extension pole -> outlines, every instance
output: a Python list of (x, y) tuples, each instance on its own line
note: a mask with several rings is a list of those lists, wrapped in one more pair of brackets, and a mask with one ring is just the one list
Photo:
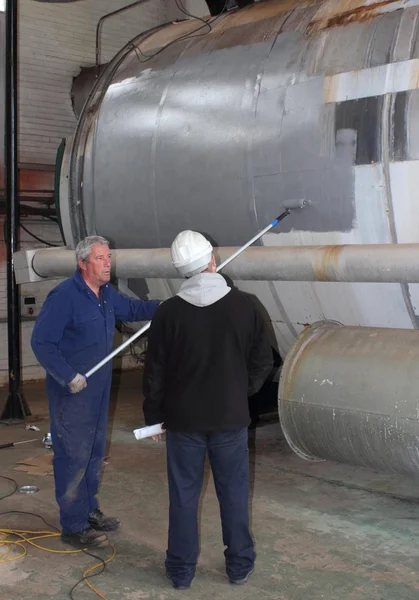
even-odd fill
[[(238, 256), (252, 244), (259, 239), (266, 233), (275, 226), (287, 216), (290, 214), (292, 208), (302, 208), (306, 205), (304, 201), (295, 201), (299, 204), (288, 208), (268, 225), (232, 255), (217, 267), (216, 272), (218, 272)], [(149, 322), (101, 361), (84, 375), (87, 379), (129, 345), (144, 333), (150, 328), (151, 322)]]

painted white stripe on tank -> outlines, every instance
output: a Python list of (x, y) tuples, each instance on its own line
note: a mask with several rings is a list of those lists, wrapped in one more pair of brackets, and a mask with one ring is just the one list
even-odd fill
[(419, 59), (413, 59), (396, 63), (333, 75), (325, 78), (324, 85), (324, 99), (325, 103), (333, 103), (368, 97), (378, 96), (390, 93), (395, 93), (419, 88)]

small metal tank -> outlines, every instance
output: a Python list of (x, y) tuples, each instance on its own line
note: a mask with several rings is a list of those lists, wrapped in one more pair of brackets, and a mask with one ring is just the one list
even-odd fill
[(285, 436), (292, 449), (302, 458), (313, 461), (327, 459), (399, 474), (417, 475), (419, 471), (419, 331), (381, 328), (347, 327), (335, 322), (321, 322), (308, 327), (295, 342), (286, 359), (282, 370), (279, 389), (279, 415)]

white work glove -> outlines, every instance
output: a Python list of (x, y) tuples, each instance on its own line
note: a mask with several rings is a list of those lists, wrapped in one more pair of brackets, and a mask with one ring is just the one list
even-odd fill
[(87, 382), (86, 378), (82, 375), (81, 374), (77, 374), (75, 378), (68, 384), (71, 392), (73, 393), (77, 393), (81, 391), (85, 388), (87, 387)]

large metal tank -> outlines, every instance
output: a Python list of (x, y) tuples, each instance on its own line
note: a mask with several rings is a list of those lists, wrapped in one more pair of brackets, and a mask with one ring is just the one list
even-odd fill
[[(108, 237), (118, 248), (167, 248), (179, 231), (188, 227), (205, 232), (220, 246), (242, 245), (281, 211), (284, 199), (306, 198), (312, 205), (287, 218), (261, 242), (269, 247), (332, 244), (376, 244), (419, 242), (419, 214), (417, 196), (419, 185), (419, 85), (418, 0), (372, 2), (365, 0), (270, 0), (216, 19), (209, 34), (195, 21), (171, 25), (140, 36), (120, 52), (102, 74), (84, 108), (61, 179), (69, 184), (61, 193), (62, 221), (67, 243), (72, 246), (81, 236), (95, 232)], [(256, 295), (266, 308), (277, 347), (283, 357), (305, 325), (328, 318), (351, 325), (413, 329), (418, 327), (419, 288), (407, 283), (237, 282), (239, 287)], [(180, 281), (146, 280), (151, 296), (166, 297), (176, 291)]]
[(419, 331), (399, 330), (380, 328), (345, 327), (335, 323), (312, 324), (297, 340), (288, 354), (281, 373), (279, 396), (279, 411), (282, 428), (289, 445), (301, 457), (307, 460), (329, 459), (384, 471), (419, 476)]

